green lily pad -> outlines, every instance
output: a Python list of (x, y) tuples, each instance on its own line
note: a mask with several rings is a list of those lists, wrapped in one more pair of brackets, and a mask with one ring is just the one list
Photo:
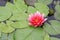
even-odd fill
[(36, 28), (28, 27), (30, 28), (18, 29), (12, 33), (8, 34), (2, 33), (2, 35), (0, 39), (1, 40), (38, 40), (36, 39), (41, 40), (49, 40), (49, 38), (50, 38), (48, 34), (43, 31), (44, 30), (40, 28)]
[(24, 0), (16, 0), (14, 3), (15, 7), (16, 6), (19, 11), (25, 12), (27, 8), (26, 4), (25, 4)]
[(59, 38), (50, 37), (50, 40), (60, 40)]
[(1, 40), (14, 40), (13, 35), (13, 33), (8, 34), (4, 33), (2, 33), (2, 35), (0, 39)]
[(12, 26), (15, 28), (24, 28), (29, 27), (28, 22), (25, 20), (21, 20), (17, 22), (12, 22), (11, 25)]
[[(17, 29), (15, 32), (15, 40), (42, 40), (48, 38), (46, 34), (45, 36), (45, 31), (44, 33), (43, 29), (39, 28), (32, 28), (28, 27), (30, 28), (21, 29)], [(44, 37), (45, 37), (45, 38), (44, 39)]]
[(16, 12), (18, 13), (14, 13), (12, 17), (11, 16), (10, 21), (17, 21), (15, 22), (11, 22), (11, 25), (15, 28), (23, 28), (28, 27), (28, 17), (27, 19), (28, 15), (26, 13), (20, 12)]
[(37, 11), (39, 10), (35, 10), (37, 9), (31, 6), (29, 6), (27, 11), (28, 11), (29, 14), (34, 13)]
[(7, 37), (8, 40), (14, 40), (14, 33), (10, 33)]
[(22, 20), (23, 20), (23, 21), (27, 19), (28, 15), (26, 13), (22, 12), (16, 12), (12, 14), (14, 15), (9, 19), (12, 20), (20, 20), (18, 21)]
[(56, 19), (60, 20), (60, 5), (58, 5), (54, 8), (56, 9), (56, 13), (54, 15)]
[(60, 11), (60, 5), (56, 5), (55, 9), (56, 9), (57, 12), (60, 12), (59, 9)]
[(35, 6), (37, 10), (38, 11), (44, 14), (46, 15), (44, 16), (47, 16), (49, 12), (48, 10), (50, 9), (44, 4), (40, 3), (36, 3)]
[(15, 5), (8, 2), (6, 5), (6, 6), (9, 10), (12, 14), (13, 13), (19, 11), (17, 7)]
[(56, 34), (60, 34), (59, 29), (60, 31), (60, 27), (58, 26), (60, 26), (60, 22), (58, 21), (53, 20), (49, 22), (52, 24), (50, 25), (47, 23), (45, 23), (44, 28), (44, 30), (50, 34), (55, 35)]
[(45, 35), (44, 40), (50, 40), (50, 38), (48, 34), (49, 33), (45, 33)]
[(60, 20), (60, 13), (56, 12), (54, 15), (55, 19)]
[[(27, 20), (27, 16), (28, 16), (25, 12), (19, 11), (16, 7), (16, 6), (9, 3), (8, 2), (7, 6), (10, 10), (11, 11), (13, 16), (10, 16), (12, 17), (8, 20), (13, 21), (19, 21), (17, 22), (13, 23), (15, 22), (10, 22), (10, 25), (11, 23), (14, 28), (21, 28), (28, 27), (28, 24), (26, 20)], [(13, 9), (13, 7), (14, 7), (14, 8)], [(21, 9), (20, 8), (20, 10), (21, 10)], [(24, 26), (25, 25), (27, 26)]]
[(42, 3), (48, 5), (49, 4), (54, 0), (38, 0), (39, 3)]
[(0, 31), (6, 33), (10, 33), (15, 30), (14, 29), (14, 28), (9, 25), (9, 23), (6, 24), (2, 22), (1, 24), (0, 22)]
[(0, 33), (0, 38), (1, 36), (1, 31)]
[(0, 7), (0, 21), (3, 21), (7, 19), (11, 16), (11, 13), (8, 8), (4, 7)]
[(0, 38), (0, 40), (7, 40), (7, 34), (3, 33), (2, 34)]

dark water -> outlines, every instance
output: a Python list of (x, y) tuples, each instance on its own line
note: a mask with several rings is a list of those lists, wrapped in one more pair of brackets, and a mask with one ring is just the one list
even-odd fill
[[(55, 6), (57, 6), (53, 4), (54, 2), (55, 1), (59, 1), (60, 2), (60, 0), (53, 0), (50, 4), (46, 5), (49, 7), (50, 10), (52, 8), (54, 11), (55, 13)], [(13, 3), (13, 0), (0, 0), (0, 6), (5, 6), (7, 2), (9, 2)], [(47, 23), (50, 23), (48, 21), (51, 20), (56, 20), (53, 14), (52, 15), (48, 15), (47, 17), (47, 19), (48, 17)], [(58, 35), (50, 35), (50, 37), (55, 37), (60, 39), (60, 34), (56, 34)], [(4, 22), (6, 23), (5, 20)], [(58, 21), (60, 21), (59, 19)], [(59, 4), (60, 4), (60, 3), (59, 3)]]
[(0, 6), (5, 6), (7, 2), (7, 0), (0, 0)]

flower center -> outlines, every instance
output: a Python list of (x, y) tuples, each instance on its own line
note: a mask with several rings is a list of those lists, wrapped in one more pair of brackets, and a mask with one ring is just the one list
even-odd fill
[(36, 19), (33, 21), (37, 23), (39, 20), (38, 18), (34, 18)]

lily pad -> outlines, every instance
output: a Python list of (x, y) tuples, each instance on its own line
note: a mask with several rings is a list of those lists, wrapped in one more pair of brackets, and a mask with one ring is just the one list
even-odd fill
[(47, 16), (49, 12), (48, 10), (50, 9), (44, 4), (40, 3), (36, 3), (35, 6), (37, 10), (38, 11), (39, 11), (44, 14), (46, 15), (44, 16)]
[(45, 33), (45, 35), (44, 40), (50, 40), (50, 38), (48, 34), (49, 33)]
[(49, 4), (54, 0), (38, 0), (39, 3), (42, 3), (48, 5)]
[(60, 34), (59, 29), (60, 31), (60, 27), (58, 26), (60, 26), (60, 22), (55, 20), (51, 20), (53, 21), (48, 21), (52, 24), (50, 25), (47, 23), (45, 23), (44, 28), (44, 30), (50, 34), (55, 35), (56, 34)]
[(26, 4), (25, 4), (24, 0), (16, 0), (14, 3), (15, 7), (16, 6), (19, 11), (25, 12), (27, 8)]
[(15, 5), (8, 2), (7, 2), (6, 6), (9, 10), (12, 14), (13, 13), (18, 11), (17, 7)]
[(50, 37), (50, 40), (60, 40), (59, 38)]
[(1, 31), (0, 33), (0, 38), (1, 36)]
[(10, 35), (6, 34), (8, 35), (7, 38), (9, 40), (14, 40), (14, 32), (12, 33), (8, 34)]
[(8, 36), (7, 38), (7, 34), (3, 33), (2, 32), (2, 37), (1, 35), (0, 40), (7, 40)]
[[(42, 28), (34, 28), (30, 27), (32, 28), (28, 27), (30, 28), (20, 29), (16, 30), (15, 33), (15, 40), (42, 40), (48, 38), (48, 40), (49, 40), (49, 39), (48, 35), (45, 35), (45, 33)], [(44, 39), (44, 37), (45, 37), (45, 38)]]
[[(27, 20), (28, 15), (26, 13), (20, 12), (16, 12), (18, 13), (14, 13), (12, 17), (10, 19), (11, 22), (12, 20), (11, 25), (12, 26), (15, 28), (23, 28), (28, 27), (28, 18)], [(12, 22), (15, 21), (17, 22)]]
[(11, 25), (12, 26), (15, 28), (24, 28), (29, 27), (27, 20), (21, 20), (17, 22), (12, 22)]
[(58, 5), (54, 8), (56, 9), (56, 13), (54, 15), (57, 20), (60, 20), (60, 5)]
[[(12, 15), (9, 20), (10, 21), (19, 21), (17, 22), (10, 22), (10, 25), (11, 23), (14, 28), (21, 28), (28, 27), (27, 18), (28, 15), (24, 12), (18, 10), (15, 5), (9, 3), (8, 2), (6, 7), (9, 8), (12, 13)], [(20, 8), (20, 10), (21, 10), (21, 9)], [(25, 25), (27, 26), (24, 26)]]
[(14, 28), (9, 25), (9, 23), (6, 24), (2, 22), (1, 24), (0, 22), (0, 31), (6, 33), (10, 33), (15, 30), (14, 29)]
[(28, 15), (26, 13), (22, 12), (14, 12), (12, 18), (11, 16), (10, 20), (20, 20), (18, 21), (22, 20), (24, 20), (22, 21), (26, 20)]
[(30, 13), (34, 13), (39, 10), (35, 10), (37, 9), (31, 6), (29, 6), (27, 12), (28, 10), (29, 15)]
[(8, 8), (4, 7), (0, 7), (0, 21), (3, 21), (7, 19), (11, 16), (11, 13)]
[(2, 37), (1, 35), (0, 40), (14, 40), (13, 35), (15, 33), (5, 34), (7, 33), (2, 33)]

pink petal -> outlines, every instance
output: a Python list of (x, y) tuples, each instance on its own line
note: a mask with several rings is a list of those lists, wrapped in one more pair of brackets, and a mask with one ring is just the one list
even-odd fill
[[(41, 14), (41, 13), (37, 11), (35, 14), (33, 14), (29, 15), (28, 22), (29, 20), (29, 25), (31, 25), (35, 27), (39, 26), (40, 25), (41, 26), (47, 19), (46, 17), (44, 20), (44, 14)], [(36, 21), (37, 19), (37, 23)]]
[(47, 19), (46, 17), (44, 20), (44, 23)]

